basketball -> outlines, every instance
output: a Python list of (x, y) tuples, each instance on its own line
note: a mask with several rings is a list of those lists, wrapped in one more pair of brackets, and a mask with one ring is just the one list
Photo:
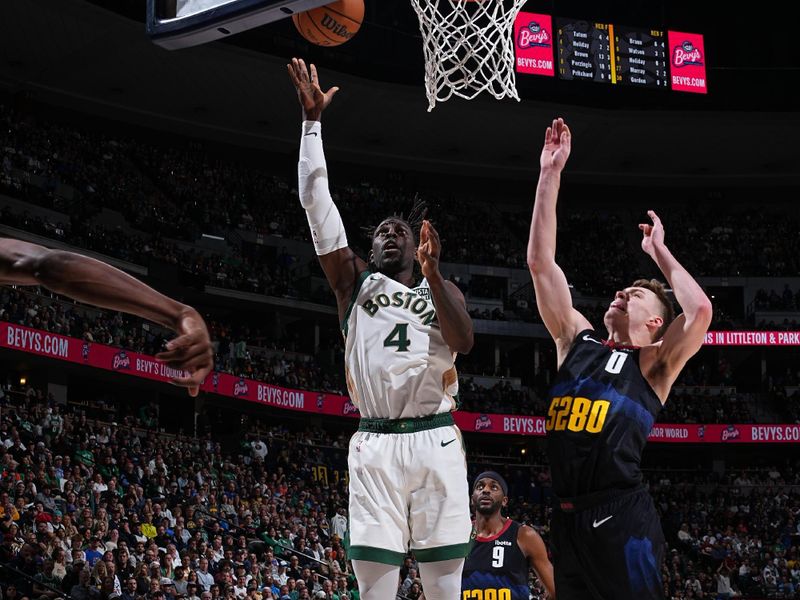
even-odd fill
[(331, 4), (293, 15), (292, 19), (296, 28), (305, 39), (314, 44), (321, 46), (337, 46), (351, 39), (359, 29), (363, 20), (365, 8), (363, 0), (338, 0)]

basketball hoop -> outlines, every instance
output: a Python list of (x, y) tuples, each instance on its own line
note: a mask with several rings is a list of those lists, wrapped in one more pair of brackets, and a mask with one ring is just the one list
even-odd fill
[(435, 108), (436, 102), (444, 102), (454, 95), (467, 99), (472, 99), (485, 90), (498, 99), (509, 97), (520, 101), (515, 84), (513, 40), (513, 29), (514, 19), (526, 0), (411, 0), (419, 19), (424, 48), (426, 93), (429, 103), (428, 112)]

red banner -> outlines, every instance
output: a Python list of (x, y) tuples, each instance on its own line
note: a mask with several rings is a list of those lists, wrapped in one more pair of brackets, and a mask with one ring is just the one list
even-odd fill
[[(0, 321), (0, 347), (147, 379), (165, 382), (184, 373), (168, 367), (153, 357), (109, 346), (50, 333)], [(289, 389), (253, 380), (235, 377), (229, 374), (214, 372), (202, 385), (202, 391), (255, 402), (279, 408), (325, 415), (359, 418), (358, 410), (347, 396)], [(755, 442), (800, 443), (800, 425), (792, 424), (683, 425), (658, 423), (653, 428), (649, 437), (651, 442), (692, 443), (748, 443)], [(538, 416), (528, 416), (458, 412), (453, 415), (461, 431), (495, 434), (545, 436), (545, 418)]]
[(671, 90), (687, 92), (706, 94), (708, 90), (706, 78), (706, 63), (704, 42), (702, 34), (668, 31), (668, 41), (670, 50)]
[[(173, 369), (150, 356), (105, 345), (81, 340), (0, 321), (0, 347), (27, 352), (33, 354), (158, 381), (167, 382), (173, 377), (186, 375), (183, 371)], [(289, 389), (223, 373), (214, 372), (204, 382), (201, 389), (207, 392), (251, 401), (280, 408), (346, 416), (358, 416), (357, 411), (347, 396)]]
[(552, 20), (549, 15), (524, 12), (520, 11), (515, 18), (514, 35), (516, 54), (516, 72), (520, 73), (555, 76), (555, 68), (553, 56), (553, 37)]
[(694, 424), (686, 425), (657, 423), (653, 428), (648, 439), (653, 442), (716, 443), (796, 443), (800, 442), (800, 424), (734, 424), (728, 425), (716, 424), (702, 425)]
[(704, 345), (732, 346), (796, 346), (800, 345), (800, 332), (796, 331), (710, 331), (705, 334)]
[[(708, 425), (698, 424), (673, 424), (655, 423), (648, 437), (650, 442), (679, 443), (753, 443), (758, 442), (795, 443), (800, 442), (800, 425), (796, 424), (737, 424), (733, 425), (713, 424)], [(546, 436), (545, 417), (493, 414), (485, 414), (458, 412), (455, 416), (456, 423), (462, 431), (535, 436)]]

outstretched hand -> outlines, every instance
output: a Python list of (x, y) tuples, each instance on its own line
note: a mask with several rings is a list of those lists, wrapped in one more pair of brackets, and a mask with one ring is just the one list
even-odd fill
[(643, 232), (643, 236), (641, 244), (644, 252), (653, 257), (656, 248), (664, 245), (664, 241), (665, 233), (663, 225), (660, 219), (653, 210), (649, 210), (647, 214), (651, 219), (654, 224), (639, 224), (639, 229)]
[(563, 118), (558, 118), (553, 120), (552, 125), (546, 129), (544, 144), (540, 158), (540, 166), (542, 170), (549, 169), (553, 169), (560, 172), (564, 167), (570, 154), (571, 148), (571, 133)]
[(178, 386), (187, 388), (190, 395), (194, 397), (198, 395), (200, 386), (213, 367), (213, 352), (207, 328), (201, 316), (194, 309), (188, 308), (182, 315), (178, 323), (177, 330), (178, 336), (166, 344), (167, 350), (156, 355), (157, 359), (163, 361), (170, 367), (187, 371), (189, 376), (172, 378), (171, 383)]
[(429, 279), (439, 274), (439, 260), (441, 252), (441, 244), (439, 235), (428, 220), (424, 220), (420, 232), (420, 240), (416, 255), (417, 259), (420, 264), (422, 273), (425, 278)]
[(324, 93), (321, 89), (316, 68), (312, 63), (308, 69), (303, 59), (292, 58), (291, 63), (287, 65), (289, 75), (296, 89), (299, 101), (303, 110), (303, 120), (319, 121), (322, 113), (329, 105), (339, 88), (335, 86)]

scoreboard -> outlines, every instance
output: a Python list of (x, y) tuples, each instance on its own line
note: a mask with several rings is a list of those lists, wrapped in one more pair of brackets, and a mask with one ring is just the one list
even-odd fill
[[(553, 76), (557, 75), (559, 79), (589, 81), (608, 84), (699, 93), (706, 93), (704, 44), (702, 35), (589, 21), (524, 12), (519, 12), (515, 22), (515, 42), (517, 72)], [(555, 69), (531, 68), (548, 63), (551, 51), (555, 52)], [(554, 39), (554, 44), (542, 43), (531, 44), (533, 30), (540, 40)], [(555, 31), (546, 31), (552, 21)]]
[(660, 30), (646, 30), (620, 26), (618, 27), (611, 26), (614, 44), (615, 80), (611, 82), (646, 87), (667, 88), (669, 83), (667, 68), (667, 57), (665, 32)]
[(558, 73), (560, 78), (570, 80), (574, 79), (600, 82), (611, 81), (612, 76), (611, 55), (611, 44), (609, 36), (609, 27), (605, 24), (557, 18)]

